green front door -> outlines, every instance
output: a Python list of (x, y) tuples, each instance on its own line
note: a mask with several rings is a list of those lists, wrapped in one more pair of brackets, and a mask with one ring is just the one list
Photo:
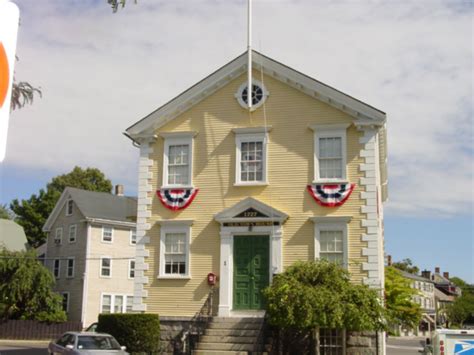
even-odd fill
[(253, 310), (263, 309), (264, 303), (261, 291), (269, 285), (269, 236), (234, 236), (234, 251), (233, 255), (234, 261), (233, 290), (233, 309), (240, 310), (255, 309)]

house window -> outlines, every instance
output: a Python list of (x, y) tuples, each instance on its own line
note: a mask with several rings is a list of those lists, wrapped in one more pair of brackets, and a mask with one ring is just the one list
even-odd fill
[(348, 253), (348, 244), (347, 240), (348, 230), (348, 224), (350, 220), (350, 217), (313, 217), (311, 218), (315, 225), (315, 259), (323, 259), (340, 264), (345, 267), (347, 267)]
[(166, 136), (164, 145), (163, 174), (163, 187), (191, 187), (192, 183), (192, 158), (193, 154), (192, 135), (191, 133), (184, 133), (179, 136)]
[(315, 149), (314, 165), (315, 169), (314, 176), (314, 181), (340, 181), (346, 179), (346, 130), (349, 125), (317, 125), (311, 127), (314, 129)]
[(62, 240), (63, 228), (61, 227), (57, 228), (56, 228), (54, 240), (54, 243), (58, 245), (62, 244)]
[(67, 313), (69, 310), (69, 292), (63, 292), (61, 293), (62, 299), (62, 309)]
[(69, 226), (69, 243), (73, 243), (76, 242), (77, 225), (75, 224)]
[(343, 241), (343, 230), (320, 230), (319, 238), (320, 237), (319, 243), (320, 245), (320, 251), (319, 255), (320, 259), (323, 259), (340, 264), (343, 264), (344, 260)]
[(73, 201), (72, 199), (68, 199), (67, 201), (66, 210), (66, 216), (71, 216), (73, 212)]
[(132, 229), (130, 235), (130, 243), (131, 245), (135, 245), (137, 242), (137, 234), (136, 229)]
[(133, 297), (131, 296), (126, 296), (126, 309), (125, 313), (129, 313), (133, 312)]
[(67, 277), (69, 278), (73, 278), (74, 276), (75, 259), (73, 258), (68, 258), (67, 261)]
[[(261, 106), (269, 95), (269, 93), (266, 89), (262, 83), (256, 80), (253, 80), (252, 85), (251, 95), (252, 101), (252, 110), (253, 110)], [(248, 86), (248, 82), (244, 82), (239, 88), (235, 96), (238, 102), (243, 108), (248, 109), (249, 93)]]
[(103, 226), (102, 229), (102, 242), (111, 243), (112, 243), (113, 239), (113, 228), (111, 227), (107, 227)]
[(112, 264), (111, 258), (107, 257), (103, 257), (100, 261), (101, 262), (100, 275), (102, 277), (111, 277), (112, 273), (112, 267), (111, 262)]
[(112, 307), (111, 309), (112, 301), (112, 295), (102, 295), (102, 302), (101, 313), (111, 313)]
[(134, 278), (135, 276), (135, 260), (129, 260), (128, 277), (130, 278)]
[(161, 242), (160, 253), (161, 257), (160, 272), (160, 277), (189, 277), (189, 250), (190, 228), (189, 226), (161, 226)]
[(114, 313), (123, 313), (124, 308), (124, 304), (123, 300), (124, 296), (120, 295), (116, 295), (114, 299)]
[(54, 259), (53, 266), (53, 274), (56, 279), (60, 278), (60, 259)]
[(236, 185), (245, 185), (264, 184), (267, 182), (266, 163), (266, 151), (267, 141), (265, 133), (259, 134), (237, 134), (236, 137)]

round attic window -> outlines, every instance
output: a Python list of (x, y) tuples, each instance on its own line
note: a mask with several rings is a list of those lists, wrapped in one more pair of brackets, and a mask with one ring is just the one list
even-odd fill
[[(254, 79), (251, 92), (252, 104), (252, 110), (260, 107), (268, 96), (268, 92), (262, 84)], [(244, 108), (248, 108), (248, 101), (249, 97), (247, 81), (240, 86), (238, 91), (235, 95), (240, 105)]]

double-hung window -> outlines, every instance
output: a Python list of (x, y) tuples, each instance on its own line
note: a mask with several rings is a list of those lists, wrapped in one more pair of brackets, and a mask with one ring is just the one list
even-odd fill
[(189, 266), (189, 248), (190, 232), (191, 230), (190, 225), (165, 225), (167, 224), (161, 226), (160, 262), (159, 277), (170, 278), (190, 277)]
[(347, 267), (348, 253), (348, 224), (350, 220), (350, 217), (312, 217), (311, 220), (315, 223), (314, 248), (315, 259), (321, 259), (336, 263), (341, 265)]
[(165, 139), (164, 147), (163, 170), (163, 187), (192, 187), (192, 182), (193, 140), (194, 132), (178, 132), (176, 133), (162, 133), (162, 135)]
[(62, 240), (63, 228), (61, 227), (57, 227), (55, 231), (54, 243), (58, 245), (62, 244)]
[(132, 229), (130, 233), (130, 243), (131, 245), (135, 245), (137, 242), (137, 234), (136, 229)]
[(113, 241), (113, 227), (102, 226), (102, 242), (108, 243), (112, 243)]
[(100, 276), (103, 277), (111, 277), (112, 275), (112, 261), (110, 257), (102, 257), (100, 260)]
[(71, 257), (67, 259), (67, 276), (68, 278), (72, 278), (74, 277), (75, 267), (75, 261), (74, 257)]
[(236, 170), (235, 185), (261, 185), (267, 183), (267, 136), (268, 128), (244, 128), (240, 129), (234, 129), (234, 133), (236, 134)]
[(74, 224), (69, 226), (69, 243), (73, 243), (76, 242), (77, 226), (78, 225)]
[(128, 277), (130, 279), (135, 277), (135, 260), (129, 260)]
[(56, 279), (60, 278), (60, 259), (54, 259), (53, 264), (53, 274)]
[(61, 292), (62, 300), (62, 309), (67, 313), (69, 310), (69, 292)]
[(315, 182), (324, 181), (342, 181), (346, 180), (346, 163), (347, 159), (346, 154), (346, 132), (348, 125), (344, 124), (345, 125), (316, 125), (311, 127), (314, 131), (314, 165), (315, 169), (314, 174), (314, 178)]
[(73, 201), (72, 199), (68, 199), (67, 201), (66, 208), (66, 216), (71, 216), (73, 212)]

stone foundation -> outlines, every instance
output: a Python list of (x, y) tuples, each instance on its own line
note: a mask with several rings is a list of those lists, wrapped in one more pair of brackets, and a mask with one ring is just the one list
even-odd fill
[(199, 319), (188, 317), (170, 317), (162, 316), (160, 319), (160, 348), (161, 354), (171, 355), (175, 354), (185, 354), (189, 353), (189, 347), (198, 340), (200, 334), (202, 334), (206, 328), (207, 324), (207, 318), (203, 317)]
[(372, 331), (368, 331), (358, 332), (346, 331), (346, 355), (384, 355), (384, 332), (378, 332), (376, 337), (376, 332)]

